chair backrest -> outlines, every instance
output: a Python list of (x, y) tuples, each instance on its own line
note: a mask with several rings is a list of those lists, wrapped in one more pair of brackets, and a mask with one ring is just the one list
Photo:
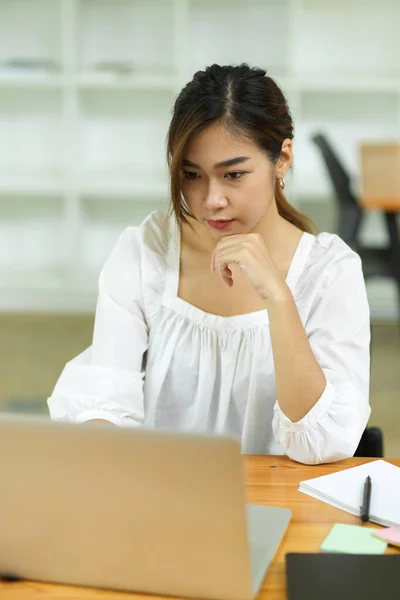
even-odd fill
[(325, 135), (319, 133), (312, 136), (312, 140), (320, 150), (324, 163), (334, 190), (337, 203), (338, 212), (337, 233), (345, 242), (355, 249), (357, 248), (357, 237), (361, 222), (362, 216), (362, 211), (356, 198), (351, 189), (350, 178), (342, 163)]

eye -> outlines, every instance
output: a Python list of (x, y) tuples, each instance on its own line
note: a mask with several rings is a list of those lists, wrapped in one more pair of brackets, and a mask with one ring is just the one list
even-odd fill
[(183, 171), (183, 174), (185, 178), (189, 180), (193, 180), (198, 178), (198, 173), (194, 172)]
[(247, 173), (243, 172), (235, 171), (237, 172), (230, 172), (226, 174), (226, 177), (231, 180), (235, 181), (240, 179)]

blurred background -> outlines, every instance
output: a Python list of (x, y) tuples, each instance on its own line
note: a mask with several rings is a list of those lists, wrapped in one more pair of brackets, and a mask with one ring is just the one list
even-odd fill
[(152, 210), (168, 208), (165, 137), (175, 96), (196, 71), (212, 63), (247, 63), (266, 69), (285, 92), (295, 121), (294, 168), (287, 182), (288, 200), (313, 219), (321, 231), (337, 232), (362, 255), (372, 316), (371, 423), (384, 431), (385, 456), (400, 456), (400, 247), (397, 228), (400, 209), (400, 2), (393, 0), (0, 0), (0, 411), (47, 413), (46, 401), (66, 361), (90, 345), (99, 271), (123, 227), (140, 223)]

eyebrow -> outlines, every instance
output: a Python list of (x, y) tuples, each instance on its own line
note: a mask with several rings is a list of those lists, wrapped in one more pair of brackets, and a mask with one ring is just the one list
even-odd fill
[[(215, 164), (213, 168), (222, 168), (232, 166), (234, 165), (243, 163), (250, 159), (250, 157), (243, 156), (239, 156), (239, 157), (232, 158)], [(201, 167), (195, 163), (192, 162), (186, 159), (182, 162), (184, 166), (196, 168), (201, 169)]]

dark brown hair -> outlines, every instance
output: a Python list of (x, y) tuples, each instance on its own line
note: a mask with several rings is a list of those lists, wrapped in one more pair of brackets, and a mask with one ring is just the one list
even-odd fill
[[(244, 135), (252, 139), (274, 164), (278, 161), (284, 139), (293, 139), (293, 123), (285, 97), (275, 81), (266, 75), (266, 71), (259, 68), (251, 68), (245, 63), (238, 66), (220, 66), (215, 64), (195, 73), (194, 77), (182, 90), (175, 101), (172, 118), (167, 137), (167, 156), (170, 175), (171, 209), (175, 214), (178, 224), (188, 223), (187, 217), (193, 217), (181, 194), (181, 175), (185, 150), (193, 137), (215, 122), (221, 122), (232, 132)], [(275, 195), (278, 212), (285, 219), (304, 231), (314, 232), (315, 226), (307, 217), (295, 209), (286, 199), (279, 185), (275, 185)]]

